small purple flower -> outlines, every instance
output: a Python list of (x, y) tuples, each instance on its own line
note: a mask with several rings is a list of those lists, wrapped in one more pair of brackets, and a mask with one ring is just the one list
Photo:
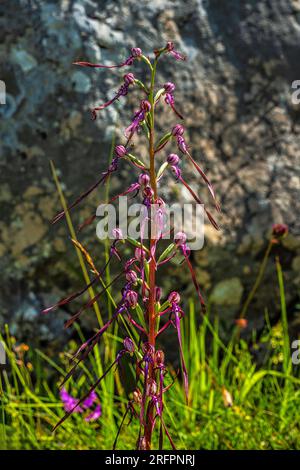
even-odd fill
[(183, 126), (179, 124), (175, 125), (172, 129), (172, 134), (174, 137), (181, 136), (182, 136), (185, 130)]
[(135, 347), (133, 341), (128, 337), (126, 337), (123, 342), (124, 347), (128, 352), (133, 353), (135, 351)]
[(132, 270), (128, 270), (130, 271), (126, 272), (125, 276), (127, 281), (133, 284), (135, 284), (137, 280), (138, 277), (137, 276), (136, 272)]
[(157, 350), (155, 356), (156, 362), (158, 366), (160, 366), (164, 364), (165, 358), (164, 352), (161, 350)]
[(180, 151), (185, 154), (188, 152), (188, 148), (185, 140), (183, 136), (178, 135), (177, 138), (177, 145)]
[(141, 103), (141, 109), (146, 112), (149, 112), (151, 109), (151, 105), (149, 101), (147, 100), (142, 100)]
[(140, 109), (135, 113), (131, 124), (125, 130), (125, 136), (127, 137), (128, 141), (132, 138), (133, 134), (139, 129), (141, 123), (145, 118), (147, 111), (148, 113), (151, 108), (150, 104), (147, 100), (143, 100), (140, 105)]
[(97, 117), (97, 111), (104, 109), (109, 106), (117, 100), (122, 96), (126, 96), (128, 92), (129, 86), (135, 83), (135, 79), (134, 74), (130, 73), (125, 75), (124, 76), (124, 84), (121, 85), (116, 94), (112, 99), (105, 103), (99, 106), (92, 109), (92, 118), (94, 121)]
[(172, 94), (174, 92), (175, 88), (175, 84), (171, 82), (168, 82), (163, 85), (163, 86), (165, 90), (166, 93), (168, 93)]
[(133, 291), (134, 290), (129, 290), (126, 294), (125, 299), (128, 304), (131, 308), (135, 308), (138, 302), (138, 296), (137, 292)]
[(114, 228), (112, 231), (112, 233), (113, 237), (117, 240), (123, 239), (123, 234), (121, 229), (119, 228)]
[(148, 186), (144, 188), (143, 195), (144, 196), (143, 203), (145, 206), (149, 208), (151, 205), (154, 193), (154, 192), (150, 186)]
[(174, 165), (177, 166), (180, 160), (179, 156), (176, 154), (172, 153), (171, 155), (170, 153), (167, 159), (167, 161), (170, 165)]
[(100, 418), (102, 413), (101, 406), (100, 404), (96, 406), (96, 407), (89, 415), (85, 417), (85, 421), (87, 422), (94, 421)]
[(177, 245), (180, 246), (185, 244), (187, 239), (187, 237), (185, 233), (183, 232), (179, 232), (175, 235), (174, 239)]
[(146, 258), (146, 254), (145, 250), (140, 247), (137, 247), (135, 250), (135, 259), (139, 261), (144, 260)]
[(89, 396), (84, 400), (82, 405), (83, 405), (84, 408), (89, 408), (94, 404), (97, 399), (96, 391), (92, 390)]
[(172, 304), (179, 304), (181, 300), (181, 298), (178, 292), (174, 291), (170, 293), (168, 297), (168, 301)]
[(173, 93), (175, 89), (175, 85), (172, 82), (168, 82), (164, 84), (165, 94), (165, 100), (166, 104), (170, 105), (170, 106), (175, 114), (181, 119), (184, 119), (183, 116), (179, 113), (175, 107), (175, 101)]
[(129, 85), (128, 86), (134, 83), (135, 82), (135, 78), (133, 73), (128, 73), (123, 76), (123, 78), (125, 85)]
[(170, 41), (168, 43), (167, 41), (166, 49), (165, 47), (167, 53), (170, 53), (176, 60), (180, 60), (185, 61), (186, 59), (186, 57), (182, 55), (182, 54), (177, 51), (174, 50), (174, 43)]
[(122, 145), (117, 145), (115, 148), (115, 154), (120, 158), (124, 157), (127, 153), (127, 152), (126, 148)]
[(155, 289), (155, 298), (157, 302), (159, 302), (162, 296), (162, 289), (160, 287), (156, 286)]
[(148, 174), (144, 173), (142, 175), (141, 173), (138, 179), (138, 181), (141, 186), (145, 186), (145, 187), (149, 185), (150, 181), (150, 178)]
[[(64, 410), (67, 412), (71, 412), (76, 405), (76, 404), (78, 401), (79, 400), (75, 398), (68, 394), (67, 390), (64, 388), (63, 387), (60, 391), (60, 395), (61, 401), (62, 401), (64, 406)], [(81, 413), (83, 411), (81, 407), (77, 406), (74, 410), (74, 412)]]
[(288, 226), (285, 224), (274, 224), (272, 228), (272, 234), (275, 239), (281, 239), (285, 237), (288, 233)]
[(173, 165), (172, 164), (171, 169), (173, 172), (175, 176), (175, 177), (177, 180), (181, 178), (181, 171), (178, 167), (177, 165)]
[(139, 48), (132, 48), (131, 51), (132, 56), (135, 58), (140, 57), (142, 54), (142, 50)]

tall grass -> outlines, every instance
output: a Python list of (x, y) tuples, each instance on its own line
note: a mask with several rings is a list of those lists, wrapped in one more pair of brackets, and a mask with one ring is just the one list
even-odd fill
[[(233, 336), (226, 346), (220, 339), (217, 318), (198, 323), (193, 300), (189, 300), (189, 314), (185, 320), (182, 334), (185, 355), (189, 372), (190, 389), (189, 406), (185, 404), (180, 378), (175, 379), (178, 366), (169, 366), (169, 374), (166, 381), (170, 386), (168, 392), (169, 398), (165, 416), (177, 438), (179, 448), (188, 449), (300, 449), (300, 433), (298, 419), (298, 412), (300, 404), (300, 380), (299, 367), (293, 369), (290, 358), (290, 344), (287, 327), (286, 305), (281, 267), (277, 260), (277, 268), (282, 315), (278, 323), (272, 327), (267, 315), (264, 329), (250, 347), (244, 339)], [(54, 362), (38, 350), (29, 350), (21, 360), (15, 350), (16, 343), (6, 327), (4, 341), (9, 362), (8, 370), (1, 371), (0, 436), (2, 449), (21, 448), (32, 449), (108, 449), (112, 447), (116, 425), (120, 422), (127, 402), (113, 393), (119, 381), (125, 380), (121, 369), (119, 376), (114, 373), (112, 382), (97, 391), (103, 408), (103, 416), (95, 423), (85, 423), (80, 415), (73, 415), (53, 434), (51, 429), (64, 413), (58, 396), (56, 383), (64, 375), (67, 359), (77, 346), (73, 339), (63, 357)], [(70, 389), (74, 395), (99, 374), (99, 360), (104, 360), (104, 352), (100, 347), (95, 357), (90, 356), (87, 363), (81, 365), (81, 373), (76, 381), (72, 382)], [(134, 449), (137, 429), (133, 423), (126, 427), (121, 430), (118, 448)], [(267, 352), (263, 366), (258, 367), (250, 350), (263, 347)], [(116, 349), (122, 341), (114, 333), (109, 339)], [(49, 373), (55, 377), (51, 386), (48, 381)], [(78, 336), (82, 342), (82, 333), (77, 326)], [(108, 406), (112, 410), (113, 420), (110, 416)], [(32, 369), (27, 367), (28, 362), (32, 364)], [(153, 441), (159, 440), (156, 434)]]

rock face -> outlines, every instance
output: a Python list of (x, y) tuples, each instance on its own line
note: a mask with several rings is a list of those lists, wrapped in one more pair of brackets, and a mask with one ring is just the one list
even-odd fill
[[(189, 58), (185, 64), (166, 58), (159, 73), (159, 83), (172, 80), (177, 84), (176, 102), (184, 114), (188, 137), (195, 159), (201, 162), (214, 184), (222, 206), (222, 234), (217, 236), (207, 229), (207, 242), (203, 250), (193, 254), (199, 279), (207, 293), (218, 299), (218, 313), (222, 318), (222, 298), (229, 285), (239, 289), (234, 303), (225, 298), (226, 310), (234, 305), (233, 315), (251, 287), (264, 251), (272, 223), (284, 222), (290, 226), (290, 235), (277, 251), (281, 256), (286, 278), (287, 298), (292, 316), (300, 285), (299, 272), (300, 240), (299, 236), (300, 182), (300, 106), (292, 102), (292, 82), (300, 78), (299, 48), (300, 34), (300, 2), (296, 0), (258, 1), (181, 0), (125, 1), (63, 0), (56, 2), (48, 0), (3, 0), (0, 9), (0, 44), (1, 80), (6, 84), (6, 104), (0, 104), (0, 190), (1, 212), (0, 233), (1, 275), (0, 323), (9, 322), (15, 334), (39, 337), (38, 324), (43, 338), (55, 331), (61, 336), (61, 321), (39, 316), (39, 308), (82, 284), (76, 256), (69, 242), (64, 222), (53, 228), (48, 222), (60, 208), (48, 161), (53, 159), (60, 172), (66, 196), (71, 200), (90, 185), (107, 165), (108, 155), (115, 126), (125, 127), (136, 106), (137, 91), (103, 112), (97, 121), (90, 122), (89, 108), (110, 98), (118, 88), (123, 72), (115, 70), (80, 69), (70, 65), (76, 60), (110, 63), (119, 62), (126, 58), (130, 47), (139, 46), (147, 53), (171, 40)], [(278, 311), (278, 296), (274, 263), (270, 259), (263, 285), (251, 307), (251, 319), (259, 326), (266, 306), (274, 317)], [(75, 224), (91, 213), (101, 197), (101, 191), (73, 215)], [(100, 262), (103, 249), (95, 239), (94, 226), (87, 234), (91, 248)], [(171, 279), (178, 279), (189, 295), (191, 289), (182, 270), (174, 268)], [(111, 192), (117, 191), (126, 177), (130, 182), (130, 174), (123, 166), (121, 178), (112, 178)], [(179, 189), (170, 178), (170, 183), (161, 189), (168, 198)], [(170, 111), (158, 120), (159, 127), (176, 121)], [(191, 171), (190, 177), (205, 199), (206, 190)], [(143, 77), (144, 68), (137, 63), (134, 72)], [(117, 142), (122, 142), (122, 132), (116, 131)]]

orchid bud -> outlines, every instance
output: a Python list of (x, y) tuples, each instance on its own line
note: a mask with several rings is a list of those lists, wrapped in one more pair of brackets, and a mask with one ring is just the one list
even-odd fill
[(117, 240), (123, 239), (123, 234), (121, 229), (119, 228), (114, 228), (112, 231), (112, 233), (113, 237)]
[(155, 200), (155, 204), (161, 207), (164, 207), (165, 205), (165, 201), (160, 197), (159, 197)]
[(142, 401), (142, 395), (139, 389), (137, 389), (133, 391), (133, 399), (135, 403), (140, 404)]
[(120, 156), (120, 158), (125, 156), (127, 152), (126, 148), (122, 145), (117, 145), (115, 148), (115, 153), (119, 158)]
[(127, 274), (125, 276), (127, 281), (132, 283), (135, 284), (137, 280), (137, 275), (135, 271), (131, 270), (125, 273)]
[(123, 342), (124, 347), (128, 352), (133, 353), (135, 351), (135, 347), (133, 341), (128, 337), (126, 337)]
[(190, 247), (189, 247), (186, 245), (182, 245), (183, 248), (184, 246), (184, 251), (186, 256), (188, 257), (190, 255), (191, 251)]
[(163, 351), (162, 350), (158, 350), (156, 353), (155, 358), (156, 356), (156, 361), (157, 365), (161, 365), (164, 364), (165, 356)]
[(151, 187), (148, 186), (144, 188), (143, 195), (147, 198), (152, 198), (154, 194), (154, 192)]
[(179, 150), (183, 153), (187, 153), (187, 146), (184, 138), (179, 135), (177, 137), (177, 143)]
[(135, 250), (135, 256), (136, 260), (141, 261), (143, 259), (145, 259), (146, 255), (146, 254), (145, 250), (140, 247), (137, 247)]
[(177, 180), (181, 175), (181, 171), (178, 166), (174, 165), (173, 166), (172, 164), (171, 169), (174, 174)]
[(184, 127), (182, 125), (178, 124), (174, 126), (172, 130), (172, 135), (175, 136), (179, 136), (183, 135), (184, 131)]
[(167, 162), (171, 165), (176, 165), (174, 166), (178, 165), (178, 164), (180, 160), (179, 156), (176, 154), (172, 153), (171, 155), (170, 153), (167, 159)]
[(183, 232), (179, 232), (175, 235), (174, 239), (177, 245), (180, 246), (185, 244), (187, 239), (187, 237), (185, 233)]
[(134, 73), (127, 73), (129, 74), (125, 74), (123, 78), (126, 85), (129, 85), (134, 83), (135, 82), (135, 78), (133, 74)]
[(163, 86), (166, 92), (166, 93), (170, 93), (170, 94), (174, 92), (175, 88), (175, 84), (171, 82), (168, 82), (163, 85)]
[(149, 101), (147, 100), (142, 100), (141, 102), (141, 106), (140, 106), (143, 111), (148, 112), (151, 110), (151, 105)]
[(172, 304), (172, 303), (179, 304), (181, 300), (181, 298), (178, 292), (174, 291), (170, 293), (168, 297), (168, 301)]
[(139, 48), (131, 48), (131, 53), (133, 57), (140, 57), (142, 54), (142, 50)]
[(156, 302), (159, 302), (161, 298), (162, 294), (162, 289), (160, 287), (156, 286), (155, 289), (155, 298)]
[(148, 186), (150, 182), (150, 178), (148, 174), (144, 173), (139, 176), (138, 181), (141, 186)]
[(147, 450), (146, 438), (143, 436), (139, 438), (138, 445), (138, 450)]
[(174, 43), (170, 41), (168, 41), (166, 45), (166, 47), (167, 51), (171, 52), (174, 48)]
[(131, 308), (135, 308), (138, 302), (138, 296), (137, 292), (133, 291), (134, 290), (129, 290), (126, 294), (125, 298)]
[(153, 355), (154, 351), (154, 349), (153, 345), (148, 342), (144, 342), (142, 346), (142, 350), (143, 354), (146, 354)]
[(273, 237), (277, 239), (281, 239), (285, 237), (287, 235), (288, 231), (288, 226), (285, 224), (274, 224), (272, 228), (272, 233)]
[(157, 391), (157, 384), (155, 380), (153, 379), (149, 379), (148, 384), (148, 389), (147, 391), (149, 396), (153, 396), (156, 395)]
[(233, 401), (231, 393), (223, 386), (222, 389), (222, 396), (225, 408), (226, 407), (232, 407), (233, 405)]
[(118, 159), (114, 159), (111, 163), (108, 168), (108, 174), (117, 170), (117, 165), (118, 167), (117, 160)]

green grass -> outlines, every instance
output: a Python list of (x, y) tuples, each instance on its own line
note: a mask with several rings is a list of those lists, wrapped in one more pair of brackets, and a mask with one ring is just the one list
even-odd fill
[[(281, 269), (278, 262), (277, 267), (282, 312), (281, 320), (271, 328), (267, 315), (264, 331), (252, 346), (254, 350), (263, 347), (266, 354), (262, 366), (257, 366), (246, 342), (233, 332), (232, 338), (226, 346), (219, 337), (217, 318), (211, 322), (208, 318), (197, 327), (197, 315), (193, 301), (189, 302), (189, 309), (184, 320), (183, 341), (189, 376), (190, 388), (189, 407), (185, 403), (182, 384), (178, 378), (165, 395), (165, 420), (177, 447), (181, 449), (300, 449), (300, 433), (298, 417), (300, 402), (300, 388), (299, 367), (291, 365), (283, 280)], [(111, 449), (117, 427), (125, 410), (126, 402), (125, 395), (121, 396), (123, 379), (120, 371), (104, 381), (104, 385), (97, 390), (103, 409), (103, 415), (96, 423), (86, 423), (80, 415), (73, 415), (54, 433), (50, 430), (63, 415), (62, 405), (58, 397), (58, 383), (68, 366), (68, 358), (78, 345), (73, 339), (57, 362), (52, 361), (39, 350), (30, 350), (20, 354), (15, 351), (15, 341), (6, 328), (5, 341), (11, 371), (8, 373), (2, 370), (0, 388), (0, 448), (5, 449)], [(82, 374), (69, 384), (69, 391), (78, 396), (86, 391), (88, 386), (105, 366), (105, 344), (81, 366)], [(138, 430), (137, 422), (132, 421), (131, 425), (123, 427), (118, 444), (118, 449), (134, 449)], [(121, 347), (121, 340), (117, 335), (107, 334), (107, 339), (114, 351)], [(223, 399), (224, 388), (231, 394), (233, 402), (231, 407), (225, 406)], [(170, 366), (169, 382), (175, 373)], [(79, 336), (83, 339), (81, 331), (77, 328)], [(169, 448), (166, 439), (163, 447)], [(154, 436), (155, 446), (159, 436)]]

